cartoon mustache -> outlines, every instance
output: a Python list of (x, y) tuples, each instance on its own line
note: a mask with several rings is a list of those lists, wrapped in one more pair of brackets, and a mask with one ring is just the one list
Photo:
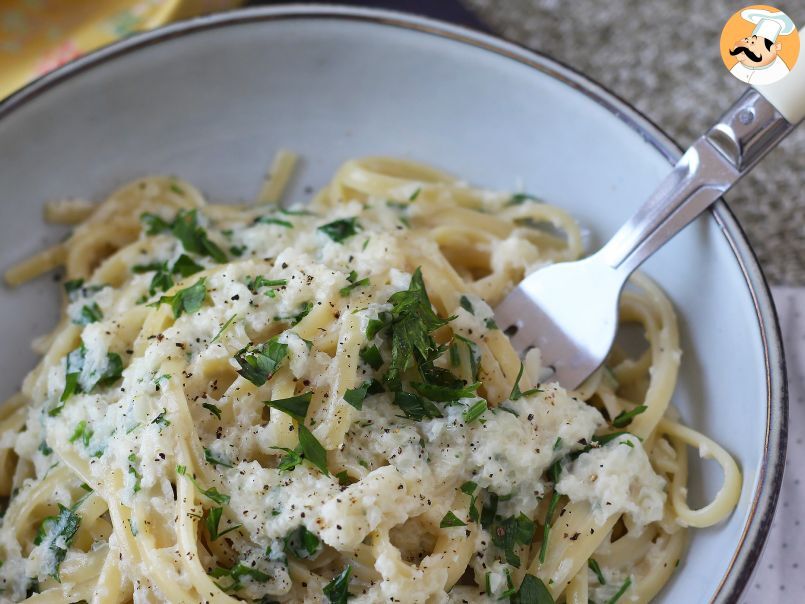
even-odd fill
[(730, 49), (729, 53), (732, 57), (744, 52), (749, 59), (754, 62), (759, 62), (763, 59), (761, 56), (754, 53), (746, 47), (740, 46), (731, 51)]

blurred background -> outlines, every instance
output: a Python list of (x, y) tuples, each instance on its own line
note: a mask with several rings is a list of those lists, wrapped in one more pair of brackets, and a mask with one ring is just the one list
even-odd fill
[[(493, 33), (551, 56), (593, 78), (642, 111), (685, 148), (742, 92), (744, 86), (728, 74), (720, 60), (718, 42), (724, 22), (744, 3), (726, 0), (620, 0), (614, 3), (595, 0), (380, 0), (352, 3), (394, 9), (431, 16)], [(0, 0), (0, 98), (29, 80), (97, 46), (165, 22), (242, 5), (251, 6), (275, 4), (264, 0)], [(805, 285), (805, 195), (802, 178), (805, 171), (805, 128), (800, 128), (728, 195), (728, 201), (745, 229), (770, 282), (775, 285)], [(805, 23), (805, 7), (800, 0), (790, 0), (774, 4), (801, 23)]]

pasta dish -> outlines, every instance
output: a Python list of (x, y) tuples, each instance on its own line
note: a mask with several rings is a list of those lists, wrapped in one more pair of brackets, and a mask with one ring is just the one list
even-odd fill
[[(622, 299), (621, 321), (640, 327), (647, 345), (638, 351), (614, 349), (606, 363), (575, 392), (554, 383), (536, 348), (520, 358), (494, 320), (493, 307), (527, 274), (549, 263), (576, 259), (583, 253), (582, 233), (570, 215), (526, 193), (502, 193), (475, 188), (432, 168), (407, 161), (378, 158), (347, 161), (310, 204), (279, 205), (295, 157), (281, 152), (256, 204), (210, 205), (191, 184), (172, 177), (148, 177), (125, 185), (100, 204), (71, 200), (47, 204), (46, 219), (75, 226), (68, 239), (7, 271), (6, 280), (14, 286), (54, 268), (63, 270), (64, 306), (56, 329), (33, 344), (43, 358), (0, 412), (0, 601), (37, 603), (137, 603), (332, 602), (599, 604), (649, 602), (683, 561), (687, 528), (712, 526), (730, 515), (740, 494), (741, 474), (731, 456), (709, 438), (681, 424), (671, 404), (681, 356), (675, 314), (667, 298), (648, 278), (637, 274)], [(721, 464), (725, 481), (713, 501), (698, 510), (687, 506), (688, 446)]]

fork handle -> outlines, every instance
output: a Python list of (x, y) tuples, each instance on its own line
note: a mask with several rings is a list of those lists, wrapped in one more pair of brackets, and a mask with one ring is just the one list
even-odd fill
[(790, 90), (805, 90), (805, 58), (780, 83), (787, 83), (786, 89), (776, 96), (769, 86), (761, 92), (750, 88), (732, 105), (715, 125), (689, 148), (647, 201), (595, 256), (606, 264), (622, 273), (624, 279), (646, 259), (719, 198), (750, 170), (793, 129), (802, 118), (801, 111), (805, 98), (789, 94)]

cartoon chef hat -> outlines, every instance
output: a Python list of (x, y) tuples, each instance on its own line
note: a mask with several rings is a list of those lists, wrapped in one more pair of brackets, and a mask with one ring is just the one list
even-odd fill
[(788, 16), (781, 12), (773, 12), (763, 9), (753, 9), (742, 10), (741, 15), (743, 19), (756, 24), (752, 34), (769, 40), (775, 42), (779, 35), (788, 35), (794, 31), (794, 25), (792, 20)]

